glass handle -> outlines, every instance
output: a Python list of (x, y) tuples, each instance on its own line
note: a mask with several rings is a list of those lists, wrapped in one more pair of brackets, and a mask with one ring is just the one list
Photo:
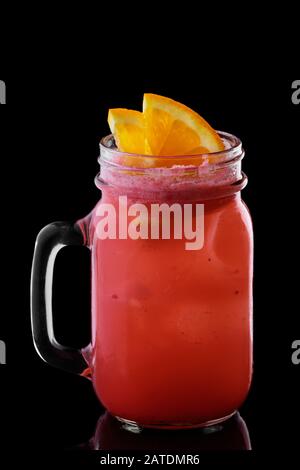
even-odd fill
[(46, 362), (56, 367), (73, 373), (86, 375), (84, 372), (87, 368), (87, 364), (80, 350), (75, 349), (63, 346), (58, 343), (55, 338), (53, 326), (52, 297), (53, 270), (56, 256), (60, 249), (68, 245), (79, 245), (84, 246), (84, 240), (83, 235), (79, 227), (75, 224), (67, 222), (54, 222), (43, 228), (38, 235), (36, 242), (32, 267), (31, 286), (31, 319), (33, 339), (36, 350), (42, 359)]

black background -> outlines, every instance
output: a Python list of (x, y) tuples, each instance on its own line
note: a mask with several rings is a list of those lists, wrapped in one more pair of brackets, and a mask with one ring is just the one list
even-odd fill
[[(299, 179), (298, 175), (300, 106), (292, 105), (291, 99), (293, 78), (283, 79), (271, 74), (249, 75), (240, 73), (229, 67), (227, 73), (200, 73), (190, 67), (186, 70), (171, 68), (142, 71), (137, 64), (121, 70), (113, 60), (85, 73), (72, 69), (62, 60), (55, 69), (46, 67), (9, 72), (1, 68), (1, 79), (7, 83), (7, 106), (0, 106), (1, 146), (2, 291), (2, 305), (0, 319), (0, 338), (7, 342), (7, 366), (0, 366), (1, 394), (1, 450), (23, 449), (35, 455), (42, 449), (56, 450), (70, 448), (87, 441), (91, 437), (102, 410), (88, 381), (51, 368), (39, 359), (32, 345), (29, 315), (29, 287), (31, 263), (35, 237), (43, 226), (54, 220), (76, 220), (87, 214), (97, 202), (100, 193), (92, 181), (98, 170), (97, 158), (99, 138), (108, 133), (107, 114), (108, 107), (124, 107), (140, 109), (144, 91), (158, 93), (179, 100), (199, 112), (215, 127), (235, 134), (242, 139), (246, 152), (243, 166), (250, 182), (242, 194), (252, 214), (255, 234), (254, 332), (254, 379), (250, 394), (241, 412), (249, 429), (256, 465), (264, 455), (271, 460), (280, 456), (287, 461), (297, 452), (300, 438), (300, 366), (291, 365), (291, 343), (300, 337), (300, 325), (298, 307), (298, 223)], [(89, 254), (83, 249), (68, 248), (59, 254), (55, 271), (55, 323), (58, 339), (68, 345), (84, 346), (89, 340)]]

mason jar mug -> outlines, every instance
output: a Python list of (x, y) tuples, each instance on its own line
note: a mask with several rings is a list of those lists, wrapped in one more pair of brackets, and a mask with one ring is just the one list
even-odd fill
[[(128, 424), (148, 427), (172, 429), (208, 426), (225, 420), (234, 414), (246, 398), (250, 386), (252, 371), (252, 299), (253, 239), (251, 219), (247, 208), (241, 198), (241, 192), (248, 180), (240, 168), (244, 154), (241, 142), (234, 136), (220, 131), (226, 150), (214, 154), (176, 157), (156, 157), (125, 154), (114, 148), (112, 135), (102, 139), (100, 147), (100, 172), (95, 181), (99, 190), (99, 201), (89, 215), (75, 223), (57, 222), (46, 226), (37, 237), (32, 272), (32, 328), (35, 347), (43, 359), (53, 365), (91, 378), (96, 394), (103, 405), (113, 416)], [(51, 298), (53, 270), (56, 253), (65, 245), (85, 245), (91, 252), (92, 319), (91, 343), (81, 351), (59, 345), (54, 336)]]

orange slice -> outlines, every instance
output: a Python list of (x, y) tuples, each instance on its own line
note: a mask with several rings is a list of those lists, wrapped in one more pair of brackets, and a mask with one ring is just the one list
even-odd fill
[(145, 126), (143, 113), (137, 111), (119, 108), (115, 109), (109, 109), (108, 120), (111, 131), (115, 138), (116, 144), (119, 150), (128, 153), (145, 154), (146, 149), (145, 146)]
[[(221, 139), (214, 129), (200, 116), (188, 107), (169, 98), (153, 94), (144, 94), (143, 113), (125, 109), (109, 109), (108, 121), (111, 131), (114, 135), (118, 149), (126, 153), (131, 153), (140, 155), (139, 159), (124, 156), (124, 164), (128, 166), (153, 167), (158, 167), (178, 165), (201, 164), (202, 159), (179, 158), (183, 156), (205, 154), (224, 150), (224, 145)], [(142, 158), (143, 155), (151, 155), (157, 158)], [(162, 158), (165, 156), (178, 158)]]
[(224, 146), (221, 139), (208, 123), (198, 114), (186, 106), (169, 98), (153, 94), (145, 94), (143, 104), (143, 113), (145, 117), (145, 126), (146, 138), (154, 155), (159, 155), (163, 156), (170, 155), (181, 155), (217, 152), (223, 150)]

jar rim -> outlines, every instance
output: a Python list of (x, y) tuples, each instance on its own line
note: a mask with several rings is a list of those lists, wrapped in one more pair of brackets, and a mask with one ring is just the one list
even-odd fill
[[(163, 169), (164, 168), (169, 170), (187, 167), (196, 167), (200, 168), (203, 165), (215, 168), (226, 166), (234, 161), (243, 158), (244, 154), (242, 146), (242, 141), (234, 135), (224, 131), (216, 131), (221, 138), (225, 146), (225, 149), (217, 152), (205, 153), (189, 155), (171, 155), (163, 156), (139, 154), (135, 153), (123, 152), (112, 146), (114, 142), (112, 133), (100, 139), (100, 155), (97, 162), (107, 164), (121, 168), (130, 168), (131, 171), (137, 171), (150, 172)], [(121, 163), (125, 156), (133, 159), (138, 158), (142, 158), (146, 161), (150, 161), (154, 159), (164, 159), (165, 161), (174, 159), (178, 160), (179, 159), (183, 161), (182, 165), (175, 165), (171, 167), (161, 166), (162, 167), (146, 165), (143, 167), (130, 165), (130, 167)], [(184, 164), (184, 159), (188, 159), (189, 164)], [(199, 158), (201, 158), (201, 163), (199, 166)], [(192, 164), (193, 160), (195, 160), (195, 165)]]
[[(108, 188), (119, 191), (126, 191), (126, 194), (138, 194), (142, 197), (150, 197), (165, 198), (170, 196), (174, 197), (189, 198), (195, 196), (204, 199), (216, 198), (238, 192), (247, 185), (247, 178), (241, 169), (241, 161), (244, 156), (244, 152), (241, 140), (229, 133), (217, 131), (225, 146), (225, 150), (213, 153), (199, 155), (175, 156), (168, 157), (162, 156), (157, 157), (126, 153), (115, 149), (113, 136), (109, 135), (103, 138), (100, 143), (100, 155), (98, 161), (100, 165), (100, 171), (95, 179), (95, 184), (99, 189)], [(165, 162), (167, 158), (180, 160), (180, 164), (175, 163), (171, 166), (167, 164), (159, 166), (144, 165), (135, 166), (134, 158), (138, 159), (143, 158), (157, 159), (162, 158)], [(124, 166), (124, 156), (131, 158), (129, 166)]]

